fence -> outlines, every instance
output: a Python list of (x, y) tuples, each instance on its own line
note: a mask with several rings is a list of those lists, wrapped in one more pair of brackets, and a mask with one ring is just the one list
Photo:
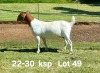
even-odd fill
[[(83, 46), (88, 46), (88, 45), (86, 45), (86, 42), (100, 42), (100, 32), (99, 27), (100, 29), (100, 24), (99, 24), (100, 19), (99, 14), (100, 16), (99, 7), (100, 9), (99, 4), (97, 6), (93, 4), (85, 5), (87, 4), (68, 4), (70, 3), (66, 4), (67, 3), (63, 4), (46, 3), (34, 3), (22, 4), (18, 4), (14, 3), (16, 4), (0, 4), (0, 12), (1, 16), (0, 20), (3, 21), (16, 21), (17, 15), (18, 17), (19, 12), (24, 11), (28, 11), (36, 18), (40, 20), (47, 21), (62, 20), (71, 21), (71, 17), (74, 16), (75, 16), (77, 22), (84, 22), (82, 23), (77, 23), (80, 25), (75, 25), (72, 30), (71, 34), (71, 38), (74, 42), (80, 42), (78, 43), (79, 45), (80, 47), (77, 48), (83, 48), (81, 47), (85, 48)], [(1, 36), (0, 34), (1, 39), (0, 40), (6, 39), (5, 40), (5, 41), (9, 41), (9, 39), (13, 39), (11, 40), (16, 41), (15, 39), (16, 39), (23, 42), (23, 40), (24, 40), (28, 41), (33, 39), (35, 37), (33, 37), (31, 32), (28, 26), (24, 25), (8, 25), (10, 24), (5, 25), (1, 24), (0, 27), (1, 31), (0, 29), (1, 34), (0, 32)], [(100, 47), (100, 43), (97, 43), (95, 46), (95, 43), (87, 43), (89, 44), (89, 47), (87, 48), (96, 47), (94, 48), (99, 49)], [(58, 43), (56, 42), (60, 42), (64, 40), (62, 39), (56, 38), (58, 39), (50, 39), (47, 41)], [(94, 25), (95, 22), (99, 23), (97, 24)], [(21, 47), (23, 47), (25, 44), (23, 46), (23, 43)], [(86, 22), (88, 23), (86, 26)], [(90, 22), (94, 22), (94, 23), (90, 23)], [(12, 44), (14, 45), (14, 41)], [(81, 43), (82, 42), (84, 43)], [(76, 45), (77, 43), (75, 44)]]
[[(28, 11), (35, 17), (40, 19), (41, 20), (49, 21), (58, 20), (65, 20), (69, 21), (71, 20), (71, 16), (75, 16), (78, 23), (79, 22), (99, 22), (100, 18), (99, 17), (100, 13), (99, 8), (100, 4), (95, 5), (97, 4), (72, 4), (74, 3), (70, 4), (68, 3), (62, 4), (46, 3), (38, 3), (40, 4), (36, 3), (20, 4), (16, 4), (16, 3), (14, 4), (0, 4), (0, 10), (1, 18), (0, 20), (4, 21), (4, 20), (8, 21), (9, 20), (14, 20), (15, 22), (17, 15), (18, 15), (20, 11)], [(38, 16), (39, 13), (39, 18)]]

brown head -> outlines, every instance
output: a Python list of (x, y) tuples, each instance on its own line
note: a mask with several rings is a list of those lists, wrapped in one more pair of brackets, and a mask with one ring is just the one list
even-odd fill
[(29, 24), (30, 27), (30, 22), (34, 19), (30, 14), (29, 12), (22, 12), (18, 15), (17, 20), (17, 21), (21, 22), (25, 22)]

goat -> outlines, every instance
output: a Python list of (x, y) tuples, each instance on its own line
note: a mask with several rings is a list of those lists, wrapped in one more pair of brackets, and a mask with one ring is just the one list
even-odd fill
[(68, 43), (70, 46), (70, 53), (71, 55), (73, 51), (72, 46), (72, 41), (70, 39), (70, 34), (72, 26), (75, 24), (75, 18), (73, 15), (72, 18), (71, 22), (61, 21), (63, 20), (58, 21), (48, 22), (41, 21), (37, 19), (32, 16), (31, 15), (30, 13), (26, 12), (22, 12), (18, 15), (17, 20), (17, 21), (24, 22), (22, 21), (27, 22), (31, 29), (33, 33), (36, 37), (37, 41), (37, 53), (41, 52), (40, 51), (40, 37), (41, 37), (45, 46), (45, 50), (48, 51), (46, 42), (46, 38), (48, 37), (52, 37), (59, 36), (64, 38), (65, 40), (64, 48), (62, 49), (66, 49)]

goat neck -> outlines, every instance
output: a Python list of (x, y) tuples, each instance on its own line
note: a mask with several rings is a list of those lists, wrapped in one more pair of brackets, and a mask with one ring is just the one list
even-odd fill
[(31, 22), (34, 18), (28, 13), (26, 13), (26, 20), (29, 26), (30, 26)]

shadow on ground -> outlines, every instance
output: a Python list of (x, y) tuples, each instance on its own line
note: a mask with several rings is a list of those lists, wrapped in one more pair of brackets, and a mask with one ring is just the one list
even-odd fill
[(57, 10), (62, 10), (62, 12), (60, 13), (67, 14), (80, 14), (93, 15), (100, 15), (100, 10), (99, 12), (95, 12), (82, 10), (72, 8), (62, 7), (55, 7), (52, 9)]
[[(10, 49), (4, 48), (5, 49), (1, 49), (0, 52), (10, 51), (17, 52), (32, 52), (36, 53), (37, 49), (38, 48), (32, 49), (16, 49), (18, 50), (14, 49)], [(48, 51), (45, 51), (45, 48), (40, 48), (41, 53), (44, 52), (51, 52), (58, 53), (57, 49), (58, 50), (59, 49), (52, 48), (48, 48)]]
[(92, 3), (87, 5), (94, 6), (100, 6), (100, 2), (96, 3)]
[[(54, 15), (57, 14), (55, 15), (59, 14), (57, 15), (62, 14), (80, 14), (93, 15), (100, 15), (100, 11), (96, 12), (85, 10), (87, 11), (78, 9), (73, 8), (61, 7), (55, 7), (52, 9), (57, 10), (62, 10), (62, 12), (60, 13), (41, 13), (41, 12), (38, 14), (44, 15)], [(12, 10), (2, 9), (0, 9), (0, 10), (0, 11), (13, 12), (19, 13), (23, 11)], [(100, 4), (88, 4), (91, 6), (100, 6)], [(37, 14), (39, 13), (37, 12), (29, 12), (32, 14)]]
[[(56, 15), (54, 14), (58, 15), (57, 14), (59, 15), (61, 13), (51, 13), (43, 12), (45, 13), (39, 12), (40, 13), (36, 12), (33, 12), (27, 11), (31, 14), (35, 14), (48, 15)], [(0, 11), (12, 12), (19, 13), (23, 11), (12, 10), (4, 9), (0, 9)]]

